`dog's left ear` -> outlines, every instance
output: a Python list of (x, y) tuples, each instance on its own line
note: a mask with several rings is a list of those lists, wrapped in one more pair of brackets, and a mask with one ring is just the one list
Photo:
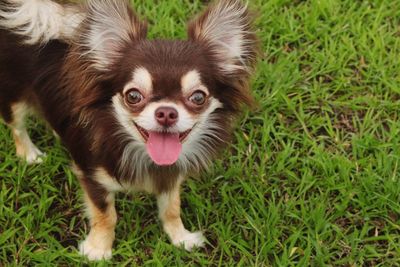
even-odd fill
[(192, 41), (199, 42), (206, 46), (215, 58), (217, 66), (223, 75), (230, 75), (237, 76), (241, 74), (248, 74), (252, 68), (256, 60), (257, 48), (257, 39), (251, 25), (252, 21), (247, 5), (243, 4), (240, 0), (221, 0), (210, 6), (202, 15), (189, 24), (189, 37)]

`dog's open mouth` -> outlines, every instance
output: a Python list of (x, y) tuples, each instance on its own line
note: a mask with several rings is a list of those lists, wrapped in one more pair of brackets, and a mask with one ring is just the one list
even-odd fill
[[(149, 138), (150, 135), (148, 130), (147, 130), (135, 123), (134, 124), (135, 126), (143, 138), (145, 142), (147, 142)], [(180, 133), (179, 134), (179, 139), (181, 143), (183, 143), (191, 132), (193, 130), (191, 129), (188, 130), (184, 132)], [(165, 131), (165, 133), (161, 132), (161, 134), (167, 134)]]
[(182, 143), (186, 140), (192, 129), (180, 133), (160, 132), (147, 130), (135, 123), (134, 123), (139, 132), (143, 138), (146, 144), (146, 148), (149, 155), (152, 160), (158, 165), (163, 166), (167, 166), (172, 165), (178, 160), (182, 150)]

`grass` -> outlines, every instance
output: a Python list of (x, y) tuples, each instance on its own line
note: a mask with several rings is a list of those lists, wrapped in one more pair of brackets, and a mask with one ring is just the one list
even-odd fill
[[(101, 266), (113, 265), (124, 266), (145, 265), (158, 266), (400, 266), (400, 120), (400, 1), (372, 1), (331, 0), (322, 1), (254, 0), (249, 4), (258, 12), (257, 27), (264, 55), (253, 81), (254, 94), (260, 107), (244, 115), (236, 132), (235, 142), (223, 158), (198, 180), (192, 179), (183, 188), (183, 221), (190, 230), (203, 229), (209, 242), (208, 248), (189, 253), (175, 248), (170, 244), (157, 219), (156, 205), (153, 197), (142, 194), (128, 196), (120, 194), (117, 201), (119, 216), (113, 262), (97, 263)], [(77, 254), (76, 246), (87, 232), (87, 223), (82, 214), (81, 193), (76, 179), (69, 169), (68, 154), (40, 122), (30, 121), (34, 141), (49, 155), (43, 164), (29, 167), (16, 159), (10, 131), (0, 124), (0, 266), (20, 266), (83, 265), (86, 261)], [(184, 37), (184, 22), (202, 7), (201, 1), (181, 0), (158, 1), (148, 0), (136, 5), (139, 13), (149, 18), (151, 37)]]

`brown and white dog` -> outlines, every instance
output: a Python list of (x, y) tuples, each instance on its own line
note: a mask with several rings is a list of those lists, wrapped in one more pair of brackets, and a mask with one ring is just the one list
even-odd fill
[(210, 5), (205, 12), (188, 25), (188, 40), (146, 40), (146, 24), (138, 18), (125, 0), (89, 0), (83, 6), (46, 0), (0, 0), (0, 113), (7, 124), (11, 127), (15, 142), (17, 155), (30, 163), (41, 162), (43, 154), (31, 141), (24, 126), (25, 115), (31, 110), (43, 116), (68, 149), (74, 162), (74, 169), (84, 191), (91, 229), (86, 239), (80, 246), (81, 253), (91, 260), (106, 259), (111, 257), (112, 244), (115, 238), (116, 212), (114, 205), (114, 193), (118, 191), (142, 190), (156, 195), (163, 227), (174, 245), (182, 245), (188, 250), (203, 245), (205, 240), (200, 232), (192, 233), (185, 229), (180, 218), (180, 185), (188, 175), (198, 172), (204, 169), (228, 142), (233, 122), (243, 106), (252, 102), (248, 82), (256, 57), (256, 38), (251, 26), (251, 17), (246, 6), (239, 0), (222, 0)]

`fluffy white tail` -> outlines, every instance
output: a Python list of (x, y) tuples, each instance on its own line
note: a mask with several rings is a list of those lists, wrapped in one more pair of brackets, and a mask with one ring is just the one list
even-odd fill
[(26, 44), (41, 44), (46, 43), (52, 39), (62, 39), (66, 41), (73, 39), (75, 31), (84, 18), (84, 15), (82, 14), (77, 6), (63, 5), (57, 3), (50, 0), (4, 0), (0, 2), (0, 28), (7, 29), (23, 37)]

